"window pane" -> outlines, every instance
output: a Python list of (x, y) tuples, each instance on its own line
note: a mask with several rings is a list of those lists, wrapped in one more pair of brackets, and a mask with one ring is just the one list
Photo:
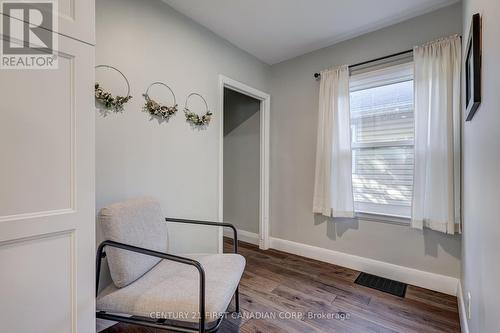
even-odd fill
[(376, 86), (366, 89), (351, 92), (351, 121), (353, 156), (353, 192), (356, 210), (366, 212), (389, 215), (410, 216), (413, 186), (413, 149), (414, 127), (413, 100), (413, 80)]
[(413, 147), (399, 147), (366, 148), (353, 149), (353, 194), (357, 210), (362, 211), (383, 214), (409, 216), (411, 206), (413, 185)]
[(414, 133), (413, 104), (413, 81), (407, 81), (353, 92), (350, 94), (351, 100), (351, 109), (352, 137), (353, 143), (388, 142), (406, 140), (413, 140)]

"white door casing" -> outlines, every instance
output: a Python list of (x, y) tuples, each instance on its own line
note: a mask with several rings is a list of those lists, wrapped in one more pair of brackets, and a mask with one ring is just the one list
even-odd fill
[[(254, 98), (260, 101), (260, 181), (259, 216), (259, 248), (265, 250), (269, 248), (269, 195), (270, 185), (269, 181), (270, 139), (270, 95), (266, 93), (242, 83), (227, 77), (223, 75), (219, 75), (219, 115), (219, 176), (218, 196), (219, 206), (218, 213), (219, 221), (223, 222), (223, 180), (224, 176), (223, 165), (223, 155), (224, 151), (223, 147), (224, 137), (224, 114), (223, 110), (224, 104), (224, 87)], [(218, 249), (222, 254), (223, 246), (223, 238), (224, 230), (219, 227), (219, 234)]]
[(94, 125), (94, 100), (92, 92), (94, 77), (94, 47), (60, 35), (59, 40), (59, 68), (55, 70), (0, 70), (0, 294), (0, 331), (12, 333), (23, 332), (56, 333), (74, 332), (85, 333), (95, 332), (95, 265), (94, 260), (95, 246)]

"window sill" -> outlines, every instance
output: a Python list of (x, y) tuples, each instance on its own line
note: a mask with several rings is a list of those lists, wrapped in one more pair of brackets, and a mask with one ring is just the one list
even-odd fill
[(359, 220), (364, 220), (392, 224), (405, 226), (409, 226), (412, 220), (408, 217), (393, 215), (385, 215), (372, 213), (368, 212), (356, 211), (355, 214), (355, 218)]

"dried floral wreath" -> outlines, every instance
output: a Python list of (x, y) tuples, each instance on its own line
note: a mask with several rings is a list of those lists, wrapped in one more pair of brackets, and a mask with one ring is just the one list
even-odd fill
[[(154, 82), (148, 87), (146, 91), (143, 95), (146, 101), (146, 102), (143, 108), (143, 112), (147, 112), (153, 117), (157, 117), (161, 120), (168, 120), (172, 116), (178, 111), (178, 106), (176, 102), (175, 94), (169, 86), (161, 82)], [(162, 85), (169, 89), (173, 97), (174, 102), (172, 106), (168, 106), (162, 105), (152, 99), (149, 95), (149, 89), (154, 85)]]
[(101, 104), (108, 110), (111, 110), (115, 112), (119, 112), (123, 111), (124, 104), (128, 102), (132, 97), (130, 94), (130, 85), (127, 79), (123, 73), (117, 69), (111, 66), (107, 65), (99, 65), (94, 68), (106, 68), (111, 69), (116, 71), (125, 79), (127, 86), (127, 93), (126, 97), (120, 96), (113, 97), (111, 93), (107, 92), (101, 87), (99, 83), (95, 82), (95, 99)]
[(108, 109), (112, 109), (117, 112), (121, 112), (123, 109), (123, 105), (129, 101), (133, 97), (129, 95), (125, 97), (119, 96), (113, 97), (110, 92), (106, 92), (101, 88), (99, 83), (95, 83), (95, 98)]
[[(200, 94), (196, 93), (192, 93), (187, 96), (184, 111), (186, 117), (186, 121), (190, 123), (195, 126), (208, 126), (212, 118), (213, 113), (208, 109), (208, 105), (206, 101)], [(205, 114), (201, 116), (191, 111), (188, 107), (188, 101), (191, 96), (197, 96), (201, 98), (205, 104), (206, 108), (206, 110)]]

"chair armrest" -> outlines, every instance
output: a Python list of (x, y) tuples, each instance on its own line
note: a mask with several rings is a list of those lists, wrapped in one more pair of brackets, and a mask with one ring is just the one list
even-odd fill
[(191, 224), (204, 225), (221, 227), (230, 228), (233, 230), (233, 253), (238, 253), (238, 241), (237, 230), (233, 224), (227, 223), (218, 222), (204, 221), (194, 220), (175, 218), (166, 217), (165, 220), (167, 222), (183, 223), (187, 224)]
[(99, 245), (96, 256), (96, 296), (98, 295), (99, 281), (100, 276), (101, 262), (104, 257), (104, 249), (106, 246), (123, 249), (129, 251), (151, 256), (167, 260), (169, 260), (196, 267), (199, 273), (200, 281), (199, 309), (200, 315), (200, 327), (204, 327), (205, 323), (205, 273), (203, 268), (199, 262), (192, 259), (156, 251), (131, 245), (108, 240), (106, 240)]

